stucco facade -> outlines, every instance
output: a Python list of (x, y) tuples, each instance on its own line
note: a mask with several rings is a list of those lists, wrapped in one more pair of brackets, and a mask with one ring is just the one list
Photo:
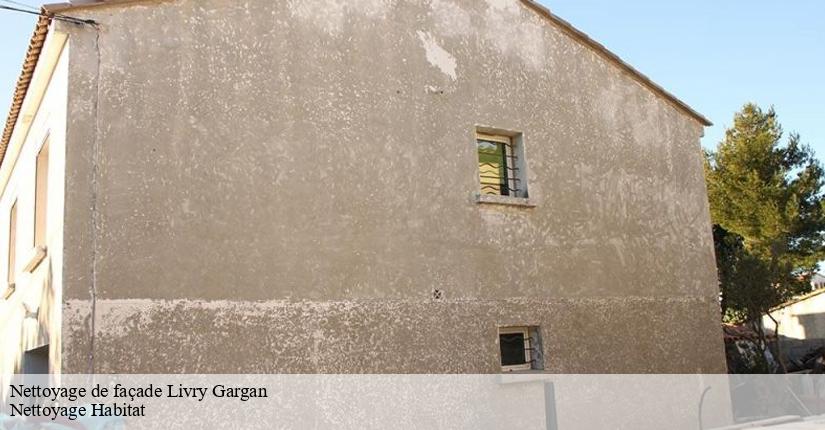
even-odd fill
[[(56, 23), (69, 37), (62, 281), (61, 372), (326, 372), (452, 372), (487, 373), (500, 371), (497, 329), (511, 325), (539, 327), (545, 370), (572, 373), (627, 372), (724, 372), (724, 364), (710, 223), (701, 162), (702, 122), (554, 23), (533, 6), (517, 0), (194, 1), (180, 0), (72, 8), (62, 12), (96, 20), (100, 28)], [(522, 133), (531, 206), (480, 204), (475, 134), (478, 126)]]

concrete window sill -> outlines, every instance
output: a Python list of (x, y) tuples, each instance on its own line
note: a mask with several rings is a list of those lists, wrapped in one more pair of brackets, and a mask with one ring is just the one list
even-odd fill
[(508, 196), (504, 196), (487, 194), (476, 194), (476, 201), (478, 204), (489, 205), (499, 205), (520, 207), (529, 208), (535, 208), (536, 204), (534, 201), (528, 198), (524, 198)]
[(31, 256), (29, 260), (24, 269), (25, 272), (33, 272), (40, 264), (45, 258), (47, 252), (45, 247), (41, 246), (36, 246), (31, 252)]

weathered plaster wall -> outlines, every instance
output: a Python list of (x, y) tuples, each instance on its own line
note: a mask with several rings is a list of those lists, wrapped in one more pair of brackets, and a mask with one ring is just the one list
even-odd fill
[[(15, 272), (15, 290), (6, 300), (0, 299), (0, 398), (7, 389), (11, 375), (21, 371), (24, 366), (23, 359), (26, 351), (49, 345), (50, 370), (59, 374), (61, 369), (62, 278), (64, 185), (67, 81), (68, 75), (68, 46), (64, 45), (65, 38), (51, 32), (48, 37), (26, 100), (25, 108), (0, 171), (0, 276), (0, 293), (6, 292), (9, 269)], [(45, 256), (33, 270), (27, 272), (26, 267), (34, 255), (36, 157), (47, 140), (49, 147)], [(9, 268), (10, 209), (16, 201), (16, 264)]]
[[(516, 0), (178, 1), (85, 10), (84, 14), (101, 22), (98, 102), (96, 41), (91, 30), (75, 30), (71, 72), (67, 230), (66, 285), (65, 370), (87, 370), (91, 324), (90, 285), (98, 298), (95, 316), (95, 367), (101, 371), (147, 371), (496, 372), (496, 325), (541, 324), (549, 369), (563, 372), (638, 371), (685, 372), (724, 370), (712, 246), (699, 143), (701, 126)], [(524, 132), (533, 209), (479, 206), (472, 197), (478, 191), (474, 128), (477, 124)], [(430, 300), (434, 287), (446, 292), (444, 303)]]
[[(105, 300), (98, 302), (97, 371), (102, 373), (132, 371), (146, 373), (183, 372), (322, 373), (499, 372), (497, 325), (541, 325), (546, 370), (558, 373), (606, 373), (717, 372), (719, 365), (713, 350), (702, 348), (712, 334), (706, 321), (714, 318), (719, 310), (703, 300), (675, 299), (543, 299), (480, 300), (433, 302), (420, 300), (342, 301), (314, 302), (277, 300), (262, 303), (236, 300), (202, 301)], [(67, 363), (84, 363), (85, 351), (67, 348)], [(81, 311), (66, 314), (69, 321), (84, 321), (89, 316)], [(70, 327), (82, 336), (89, 336), (85, 325)], [(675, 316), (683, 317), (678, 330), (671, 328)]]

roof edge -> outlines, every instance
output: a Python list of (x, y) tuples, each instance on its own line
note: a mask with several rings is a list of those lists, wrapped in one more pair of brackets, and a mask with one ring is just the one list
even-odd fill
[(710, 127), (714, 124), (707, 118), (661, 86), (657, 84), (644, 74), (623, 60), (617, 55), (600, 43), (596, 41), (567, 21), (554, 14), (547, 8), (534, 0), (519, 0), (524, 4), (546, 18), (559, 27), (568, 35), (591, 49), (620, 68), (634, 78), (641, 84), (671, 103), (675, 107), (687, 114), (704, 126)]
[(35, 68), (37, 64), (48, 34), (50, 24), (52, 19), (44, 8), (40, 10), (42, 14), (38, 19), (26, 53), (21, 72), (16, 85), (12, 98), (12, 102), (0, 142), (0, 166), (5, 160), (5, 155), (17, 122), (21, 110), (34, 74)]
[[(647, 76), (623, 60), (617, 55), (600, 43), (596, 41), (567, 21), (554, 14), (547, 8), (534, 0), (519, 0), (525, 5), (547, 19), (558, 27), (569, 36), (591, 49), (629, 75), (642, 85), (667, 101), (673, 106), (704, 126), (709, 127), (714, 125), (708, 118), (692, 108), (686, 103), (656, 83)], [(174, 0), (76, 0), (76, 3), (57, 3), (43, 6), (45, 10), (53, 13), (109, 6), (115, 6), (136, 3), (153, 3), (173, 1)]]
[(772, 308), (768, 312), (768, 314), (778, 311), (793, 305), (825, 293), (825, 287), (821, 288), (815, 289), (809, 292), (792, 298)]
[(51, 13), (63, 13), (69, 11), (73, 11), (103, 7), (112, 7), (120, 5), (135, 3), (145, 3), (149, 2), (154, 3), (173, 1), (174, 0), (71, 0), (67, 2), (52, 3), (43, 5), (43, 9)]

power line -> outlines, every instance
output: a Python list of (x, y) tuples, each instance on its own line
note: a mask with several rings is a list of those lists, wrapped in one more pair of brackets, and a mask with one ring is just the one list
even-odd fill
[[(24, 9), (10, 6), (0, 5), (0, 9), (44, 17), (49, 17), (56, 20), (75, 24), (96, 26), (97, 22), (93, 20), (77, 18), (60, 14), (48, 14), (37, 11)], [(0, 0), (6, 2), (10, 2), (10, 0)], [(20, 4), (15, 2), (14, 2), (16, 4)]]
[[(23, 9), (16, 7), (0, 5), (0, 9), (23, 13), (32, 15), (49, 17), (56, 20), (77, 24), (86, 25), (97, 25), (96, 21), (89, 19), (83, 19), (60, 14), (48, 14), (35, 10)], [(0, 0), (7, 3), (19, 5), (32, 9), (34, 9), (33, 7), (17, 2), (10, 0)]]
[(6, 3), (18, 6), (29, 9), (35, 11), (39, 11), (39, 8), (36, 7), (28, 4), (12, 0), (0, 0)]

